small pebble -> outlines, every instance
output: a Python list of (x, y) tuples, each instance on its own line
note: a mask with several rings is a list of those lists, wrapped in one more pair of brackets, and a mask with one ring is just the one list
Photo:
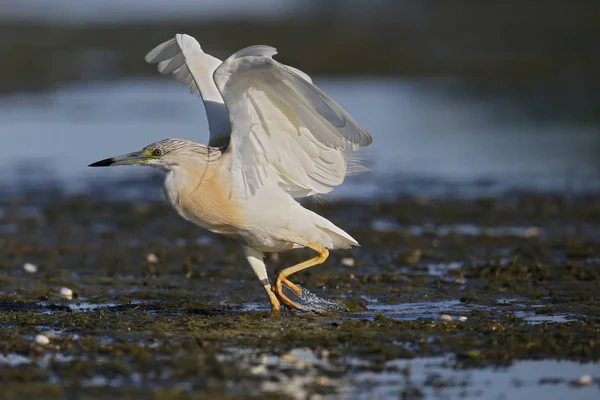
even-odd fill
[(266, 366), (261, 364), (262, 365), (257, 365), (250, 368), (249, 371), (251, 374), (256, 375), (266, 375), (268, 371), (267, 370)]
[(536, 227), (530, 227), (526, 229), (525, 229), (523, 233), (524, 237), (528, 238), (537, 237), (540, 235), (540, 229)]
[(59, 292), (62, 297), (68, 300), (72, 300), (73, 296), (73, 292), (71, 289), (64, 287), (62, 287)]
[(572, 383), (575, 386), (579, 386), (581, 387), (590, 385), (593, 381), (593, 378), (589, 375), (584, 375), (574, 380)]
[(159, 260), (157, 256), (153, 253), (149, 253), (146, 258), (147, 262), (152, 263), (157, 263)]
[(37, 344), (44, 345), (48, 345), (50, 342), (49, 338), (46, 336), (42, 334), (37, 334), (35, 337), (35, 341)]
[(296, 362), (298, 359), (298, 358), (288, 353), (284, 353), (286, 354), (282, 354), (280, 357), (281, 360), (292, 362)]
[(452, 317), (451, 316), (446, 314), (443, 314), (439, 316), (438, 320), (442, 322), (448, 322), (452, 321)]
[(331, 383), (330, 379), (324, 376), (319, 376), (314, 379), (313, 383), (318, 386), (327, 386), (331, 385)]
[(26, 263), (23, 265), (23, 269), (27, 272), (32, 274), (37, 272), (38, 271), (38, 267), (35, 265), (30, 263)]
[(343, 257), (341, 261), (342, 265), (349, 267), (353, 267), (355, 265), (355, 261), (353, 258), (349, 257)]
[(423, 255), (423, 251), (420, 249), (415, 249), (411, 251), (406, 255), (405, 254), (404, 260), (407, 264), (411, 265), (415, 265), (419, 263)]
[(467, 317), (463, 316), (462, 316), (458, 318), (458, 321), (463, 322), (467, 321), (468, 319)]

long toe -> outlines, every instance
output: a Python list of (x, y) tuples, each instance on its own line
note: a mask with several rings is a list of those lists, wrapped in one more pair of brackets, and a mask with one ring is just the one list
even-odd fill
[(279, 299), (284, 306), (292, 310), (307, 311), (303, 306), (293, 301), (286, 296), (282, 294), (281, 296), (278, 296)]
[[(306, 311), (304, 307), (288, 298), (282, 291), (282, 283), (285, 278), (278, 276), (276, 280), (275, 284), (273, 288), (273, 291), (279, 300), (283, 305), (289, 309), (293, 309), (302, 311)], [(301, 289), (295, 287), (299, 290)], [(300, 293), (301, 295), (301, 290)]]
[(301, 297), (302, 295), (302, 291), (298, 286), (287, 279), (288, 278), (283, 277), (281, 280), (283, 284), (293, 291), (294, 291), (297, 296)]

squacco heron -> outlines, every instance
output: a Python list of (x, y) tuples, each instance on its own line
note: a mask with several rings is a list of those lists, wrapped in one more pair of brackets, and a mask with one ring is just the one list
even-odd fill
[[(223, 62), (203, 51), (197, 41), (191, 36), (180, 34), (150, 51), (144, 59), (149, 63), (158, 65), (158, 71), (164, 75), (171, 74), (203, 98), (211, 135), (208, 146), (187, 140), (167, 139), (151, 144), (139, 151), (99, 161), (89, 166), (148, 165), (165, 171), (164, 191), (168, 200), (181, 217), (212, 232), (232, 237), (241, 243), (244, 254), (268, 295), (273, 316), (280, 312), (280, 302), (290, 309), (303, 310), (302, 306), (285, 295), (282, 290), (282, 284), (301, 296), (302, 290), (289, 280), (290, 275), (324, 262), (332, 249), (343, 249), (360, 245), (350, 235), (326, 219), (303, 207), (295, 199), (329, 192), (343, 182), (352, 160), (349, 153), (370, 144), (372, 139), (339, 105), (314, 84), (308, 75), (297, 69), (278, 62), (271, 58), (278, 52), (272, 47), (260, 45), (248, 47), (237, 52)], [(281, 252), (298, 248), (310, 248), (316, 252), (315, 257), (280, 271), (271, 287), (264, 259), (264, 252)]]

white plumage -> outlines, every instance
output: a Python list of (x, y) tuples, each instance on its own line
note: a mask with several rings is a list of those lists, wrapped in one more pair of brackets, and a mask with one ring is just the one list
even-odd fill
[[(172, 205), (182, 217), (213, 232), (233, 237), (241, 243), (248, 261), (263, 285), (270, 299), (273, 315), (279, 312), (279, 299), (290, 308), (303, 308), (282, 293), (282, 284), (298, 293), (302, 292), (286, 278), (301, 270), (324, 262), (330, 249), (358, 246), (358, 242), (333, 223), (300, 205), (294, 198), (327, 193), (343, 182), (348, 170), (348, 153), (370, 144), (372, 139), (338, 104), (315, 85), (306, 73), (272, 59), (277, 52), (274, 48), (262, 45), (248, 47), (237, 52), (223, 62), (204, 52), (196, 40), (188, 35), (178, 34), (175, 38), (158, 45), (145, 58), (148, 63), (156, 64), (160, 73), (173, 76), (203, 98), (210, 130), (209, 146), (178, 139), (169, 139), (149, 145), (141, 151), (97, 162), (91, 166), (128, 165), (150, 165), (167, 171), (165, 193)], [(316, 251), (318, 256), (279, 272), (272, 290), (263, 259), (263, 252), (288, 250), (305, 246)]]
[(222, 63), (217, 59), (203, 52), (197, 41), (189, 35), (177, 34), (176, 38), (159, 45), (146, 56), (146, 62), (157, 63), (159, 71), (164, 74), (172, 73), (176, 78), (189, 86), (192, 93), (198, 90), (205, 103), (211, 135), (210, 145), (229, 144), (236, 155), (235, 166), (242, 170), (247, 187), (252, 195), (265, 181), (276, 180), (283, 189), (294, 197), (300, 197), (327, 193), (343, 182), (347, 172), (347, 164), (344, 151), (357, 149), (371, 143), (371, 136), (361, 128), (338, 104), (312, 83), (311, 77), (297, 69), (280, 63), (271, 58), (278, 52), (273, 47), (260, 45), (248, 47), (237, 52)]

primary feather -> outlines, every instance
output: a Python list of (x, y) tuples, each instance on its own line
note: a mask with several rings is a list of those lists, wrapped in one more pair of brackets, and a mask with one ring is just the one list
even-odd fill
[(209, 145), (215, 147), (224, 147), (228, 144), (231, 128), (228, 112), (221, 95), (212, 78), (212, 74), (221, 63), (219, 59), (204, 52), (199, 44), (192, 36), (177, 33), (176, 37), (157, 46), (146, 55), (145, 60), (151, 64), (157, 64), (158, 71), (164, 75), (172, 74), (178, 81), (182, 82), (188, 86), (191, 94), (196, 93), (203, 99), (209, 125), (210, 137)]
[(161, 44), (147, 54), (146, 62), (157, 63), (159, 72), (172, 75), (189, 86), (192, 93), (197, 91), (204, 101), (209, 123), (211, 146), (229, 147), (233, 155), (231, 169), (241, 173), (245, 188), (251, 195), (268, 182), (275, 182), (293, 197), (301, 197), (327, 193), (342, 182), (348, 172), (348, 152), (369, 145), (372, 139), (338, 104), (315, 85), (307, 74), (295, 68), (280, 63), (271, 58), (278, 53), (274, 47), (261, 45), (251, 46), (237, 52), (224, 62), (203, 52), (197, 41), (190, 36), (178, 34), (175, 38)]
[(282, 188), (295, 197), (300, 197), (327, 193), (343, 182), (347, 172), (347, 164), (344, 151), (351, 151), (370, 144), (372, 139), (336, 102), (315, 86), (306, 74), (272, 59), (277, 50), (268, 46), (251, 46), (232, 55), (215, 70), (214, 79), (229, 111), (232, 124), (231, 143), (239, 161), (239, 166), (243, 171), (246, 183), (252, 193), (267, 180), (276, 179)]

